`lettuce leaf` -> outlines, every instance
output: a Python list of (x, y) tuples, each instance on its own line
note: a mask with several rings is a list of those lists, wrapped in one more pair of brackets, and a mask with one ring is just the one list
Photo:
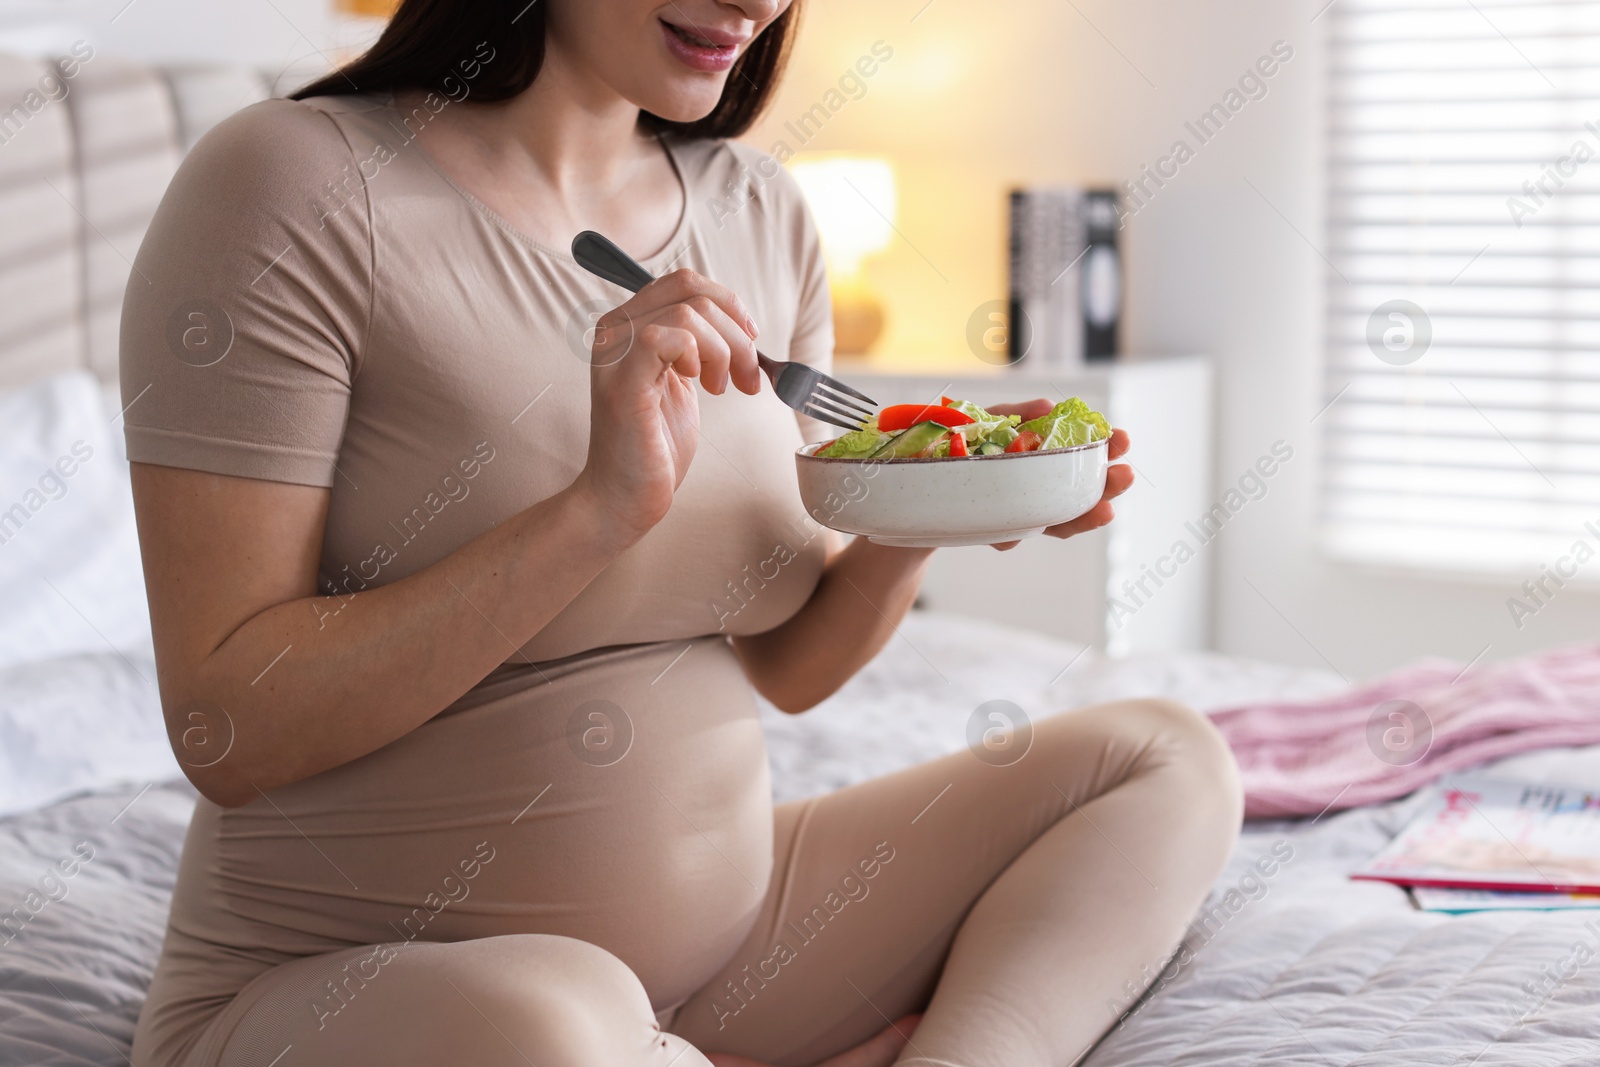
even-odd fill
[(876, 429), (874, 418), (873, 424), (860, 430), (847, 432), (814, 454), (820, 457), (827, 458), (862, 459), (869, 457), (894, 435), (888, 434)]
[(973, 402), (952, 399), (948, 406), (974, 419), (973, 423), (964, 425), (958, 428), (971, 447), (992, 440), (1003, 446), (1016, 436), (1014, 429), (1021, 420), (1019, 415), (995, 415)]
[(947, 406), (963, 413), (980, 422), (997, 420), (1005, 417), (992, 414), (980, 406), (972, 402), (958, 399), (951, 399)]
[(1016, 423), (1020, 421), (1020, 416), (1013, 415), (1008, 422), (1002, 424), (978, 441), (969, 441), (969, 445), (975, 446), (980, 444), (989, 443), (997, 444), (1003, 448), (1009, 445), (1018, 435), (1018, 429)]
[(1040, 449), (1062, 448), (1091, 443), (1110, 436), (1111, 428), (1104, 417), (1093, 410), (1080, 398), (1072, 397), (1058, 404), (1045, 415), (1021, 424), (1018, 428), (1019, 432), (1033, 431), (1044, 439)]

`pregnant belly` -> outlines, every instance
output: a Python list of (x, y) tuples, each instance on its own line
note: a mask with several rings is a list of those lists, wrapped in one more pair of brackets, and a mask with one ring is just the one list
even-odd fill
[(375, 753), (232, 810), (201, 804), (173, 912), (187, 911), (207, 940), (299, 955), (333, 946), (407, 940), (450, 941), (509, 933), (539, 932), (581, 938), (614, 952), (639, 975), (657, 1009), (677, 1003), (709, 979), (748, 934), (773, 865), (770, 791), (762, 732), (750, 690), (725, 640), (706, 640), (620, 649), (507, 675), (480, 687), (445, 714)]

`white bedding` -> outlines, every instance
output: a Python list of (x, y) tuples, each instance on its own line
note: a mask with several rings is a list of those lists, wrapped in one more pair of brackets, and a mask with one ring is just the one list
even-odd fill
[(34, 809), (77, 791), (177, 775), (157, 703), (148, 613), (137, 541), (129, 472), (117, 419), (121, 407), (92, 374), (77, 369), (0, 392), (0, 680), (0, 816)]
[(119, 409), (108, 409), (100, 383), (87, 371), (68, 371), (0, 393), (0, 605), (0, 667), (88, 652), (149, 650), (149, 625), (127, 465), (122, 455), (120, 424), (112, 425)]
[[(1216, 917), (1190, 933), (1187, 966), (1167, 965), (1159, 985), (1120, 1028), (1108, 1035), (1088, 1062), (1098, 1067), (1284, 1064), (1494, 1067), (1600, 1063), (1600, 912), (1503, 912), (1453, 916), (1415, 911), (1403, 890), (1383, 884), (1351, 882), (1346, 875), (1386, 844), (1412, 816), (1423, 795), (1297, 823), (1251, 824), (1205, 909)], [(1502, 761), (1488, 770), (1497, 776), (1583, 782), (1600, 780), (1600, 746), (1577, 750), (1549, 750)], [(1252, 864), (1287, 847), (1292, 853), (1269, 878)]]
[[(1189, 944), (1192, 956), (1088, 1057), (1091, 1067), (1252, 1064), (1571, 1064), (1600, 1062), (1600, 962), (1573, 965), (1575, 942), (1600, 947), (1583, 914), (1509, 914), (1451, 917), (1416, 912), (1396, 888), (1347, 881), (1346, 873), (1380, 847), (1407, 818), (1415, 799), (1296, 823), (1252, 824), (1206, 909), (1224, 908)], [(174, 868), (194, 793), (182, 782), (81, 796), (0, 822), (0, 916), (32, 899), (42, 902), (12, 939), (0, 928), (0, 1064), (121, 1065), (160, 938)], [(889, 649), (839, 695), (807, 715), (791, 718), (766, 708), (776, 796), (783, 800), (820, 792), (962, 746), (971, 710), (989, 699), (1011, 699), (1031, 714), (1122, 695), (1168, 695), (1208, 708), (1268, 696), (1312, 695), (1338, 687), (1333, 676), (1200, 654), (1110, 663), (1047, 639), (946, 617), (913, 614)], [(1535, 753), (1497, 764), (1496, 773), (1581, 781), (1600, 779), (1599, 749)], [(1552, 997), (1520, 1027), (1513, 1024), (1543, 996), (1523, 991), (1548, 968), (1560, 978)], [(95, 852), (70, 878), (43, 879), (81, 841)], [(1270, 875), (1246, 880), (1254, 862), (1276, 849), (1293, 851)], [(1125, 1004), (1106, 1005), (1107, 1023)]]
[(1130, 696), (1169, 695), (1204, 711), (1257, 699), (1312, 697), (1338, 689), (1344, 684), (1331, 672), (1298, 669), (1206, 653), (1194, 653), (1109, 660), (1095, 652), (1040, 635), (967, 618), (914, 612), (878, 658), (834, 697), (801, 716), (787, 716), (767, 706), (765, 712), (776, 799), (781, 802), (823, 792), (957, 750), (966, 744), (968, 720), (979, 706), (991, 700), (1010, 700), (1034, 718), (1068, 708)]
[[(8, 1067), (126, 1067), (134, 1026), (160, 946), (181, 843), (195, 795), (185, 780), (151, 787), (133, 786), (67, 800), (34, 812), (0, 821), (0, 952), (0, 1063)], [(59, 863), (86, 853), (91, 857), (66, 877)]]
[(180, 776), (181, 771), (167, 738), (156, 689), (154, 660), (148, 653), (104, 651), (0, 667), (0, 816), (31, 810), (67, 796), (120, 783), (141, 783)]

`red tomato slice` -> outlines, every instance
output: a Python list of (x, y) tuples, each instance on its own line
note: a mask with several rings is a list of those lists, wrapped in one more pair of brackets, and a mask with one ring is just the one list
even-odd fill
[(1005, 452), (1026, 452), (1038, 450), (1044, 441), (1041, 435), (1032, 431), (1023, 431), (1006, 447)]
[(886, 433), (904, 430), (919, 422), (931, 421), (947, 427), (961, 426), (976, 421), (969, 416), (953, 408), (935, 405), (900, 404), (884, 408), (878, 415), (878, 428)]
[(965, 439), (963, 435), (959, 433), (951, 433), (949, 436), (950, 443), (949, 452), (949, 457), (967, 457), (969, 453)]

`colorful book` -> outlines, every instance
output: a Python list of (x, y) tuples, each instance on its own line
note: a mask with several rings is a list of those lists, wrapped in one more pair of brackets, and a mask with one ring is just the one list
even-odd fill
[(1509, 910), (1535, 910), (1540, 911), (1600, 909), (1600, 894), (1588, 894), (1549, 892), (1518, 892), (1413, 886), (1410, 892), (1419, 910), (1455, 914), (1484, 911)]
[(1469, 889), (1529, 893), (1600, 894), (1600, 788), (1496, 780), (1474, 777), (1455, 777), (1439, 782), (1426, 808), (1381, 852), (1351, 877), (1415, 887)]

